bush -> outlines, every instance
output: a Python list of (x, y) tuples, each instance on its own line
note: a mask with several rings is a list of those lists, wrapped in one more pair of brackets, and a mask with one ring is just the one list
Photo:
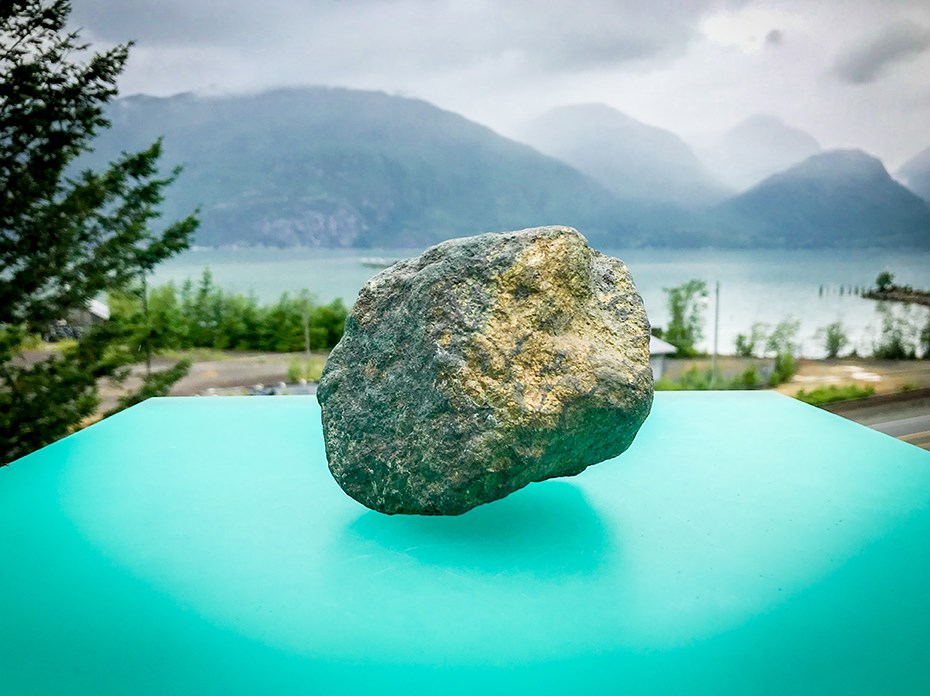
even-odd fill
[(744, 357), (751, 357), (766, 344), (768, 336), (768, 325), (761, 322), (754, 322), (748, 335), (738, 334), (735, 340), (735, 351), (737, 355)]
[(731, 380), (727, 388), (737, 390), (744, 390), (757, 389), (763, 386), (762, 380), (755, 366), (751, 366)]
[(756, 368), (752, 366), (730, 380), (725, 380), (718, 370), (716, 379), (714, 382), (712, 370), (693, 367), (684, 372), (677, 381), (665, 377), (655, 382), (655, 391), (671, 391), (688, 390), (692, 391), (715, 390), (746, 390), (757, 389), (763, 386), (762, 380)]
[(783, 353), (776, 355), (774, 367), (769, 380), (769, 386), (775, 387), (788, 381), (797, 373), (797, 366), (795, 357), (790, 353)]
[(834, 385), (825, 385), (814, 388), (809, 393), (801, 389), (794, 397), (811, 405), (820, 405), (835, 402), (863, 398), (873, 396), (875, 392), (874, 387), (870, 386), (846, 385), (842, 386)]
[(818, 329), (815, 337), (823, 341), (824, 348), (828, 358), (837, 358), (839, 354), (850, 342), (844, 326), (841, 321), (836, 321)]
[(873, 348), (873, 357), (880, 359), (893, 360), (905, 360), (917, 358), (917, 347), (920, 342), (920, 331), (914, 322), (910, 308), (906, 306), (897, 312), (888, 302), (879, 302), (876, 308), (882, 319), (881, 337), (879, 341)]
[(922, 355), (923, 359), (930, 359), (930, 314), (928, 314), (926, 323), (920, 332), (919, 342), (923, 352)]
[(769, 384), (773, 387), (788, 381), (793, 377), (797, 370), (796, 360), (794, 356), (795, 347), (794, 342), (800, 327), (800, 322), (792, 317), (787, 317), (773, 328), (766, 341), (766, 351), (775, 354), (775, 363), (773, 371), (770, 377)]
[(677, 391), (682, 389), (676, 381), (664, 377), (657, 380), (654, 384), (655, 391)]
[(711, 390), (711, 378), (712, 372), (708, 369), (703, 370), (697, 367), (692, 367), (684, 372), (677, 381), (664, 377), (655, 383), (655, 391), (704, 390)]
[(316, 381), (320, 379), (325, 362), (322, 358), (312, 359), (294, 360), (290, 362), (287, 373), (288, 382), (295, 383), (301, 380)]

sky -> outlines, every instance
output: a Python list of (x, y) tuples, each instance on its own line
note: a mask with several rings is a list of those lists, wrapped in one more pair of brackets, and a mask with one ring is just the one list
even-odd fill
[(133, 40), (135, 44), (120, 86), (122, 94), (229, 94), (300, 85), (326, 85), (368, 89), (422, 99), (486, 125), (507, 136), (518, 133), (525, 122), (554, 107), (574, 103), (605, 103), (645, 123), (673, 130), (695, 146), (707, 145), (746, 117), (764, 112), (812, 134), (825, 147), (858, 147), (881, 158), (892, 171), (930, 144), (930, 0), (260, 0), (73, 0), (72, 23), (97, 48)]

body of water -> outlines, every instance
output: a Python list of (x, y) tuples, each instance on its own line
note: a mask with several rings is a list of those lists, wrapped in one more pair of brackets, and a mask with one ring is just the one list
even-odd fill
[[(790, 316), (802, 322), (798, 340), (801, 355), (819, 358), (823, 353), (822, 342), (814, 337), (819, 327), (838, 320), (844, 323), (856, 349), (863, 354), (870, 354), (882, 328), (875, 302), (850, 293), (850, 288), (872, 286), (880, 270), (893, 272), (897, 284), (909, 284), (916, 288), (930, 288), (930, 252), (915, 253), (881, 250), (856, 250), (852, 251), (706, 250), (613, 249), (604, 251), (623, 260), (631, 269), (653, 325), (664, 326), (668, 319), (664, 290), (693, 278), (705, 280), (709, 288), (703, 346), (710, 351), (714, 327), (714, 284), (720, 281), (719, 352), (732, 353), (736, 333), (747, 333), (755, 321), (773, 325)], [(192, 250), (156, 268), (154, 284), (198, 278), (205, 266), (210, 268), (218, 285), (230, 291), (255, 293), (262, 301), (273, 301), (284, 291), (292, 293), (306, 287), (325, 303), (339, 296), (351, 304), (365, 281), (380, 270), (362, 264), (367, 257), (397, 259), (417, 255), (421, 249), (241, 249)], [(908, 313), (913, 324), (922, 326), (927, 320), (928, 309), (896, 307), (897, 313)]]

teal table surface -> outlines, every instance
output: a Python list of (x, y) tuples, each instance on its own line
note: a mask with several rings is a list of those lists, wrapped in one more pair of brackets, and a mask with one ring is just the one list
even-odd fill
[(688, 693), (930, 693), (930, 453), (774, 393), (657, 393), (654, 410), (628, 453), (573, 477), (534, 484), (504, 499), (453, 518), (387, 516), (368, 510), (343, 494), (327, 470), (315, 397), (169, 398), (150, 400), (0, 469), (0, 694), (231, 694)]

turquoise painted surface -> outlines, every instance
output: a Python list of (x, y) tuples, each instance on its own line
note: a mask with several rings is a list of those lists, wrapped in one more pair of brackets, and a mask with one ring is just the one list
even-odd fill
[(659, 393), (652, 414), (631, 449), (617, 460), (596, 465), (578, 477), (541, 483), (456, 518), (387, 517), (365, 509), (344, 495), (326, 471), (317, 404), (312, 397), (153, 399), (0, 470), (0, 690), (2, 694), (287, 693), (737, 693), (929, 693), (930, 676), (930, 454), (795, 401), (770, 393)]

